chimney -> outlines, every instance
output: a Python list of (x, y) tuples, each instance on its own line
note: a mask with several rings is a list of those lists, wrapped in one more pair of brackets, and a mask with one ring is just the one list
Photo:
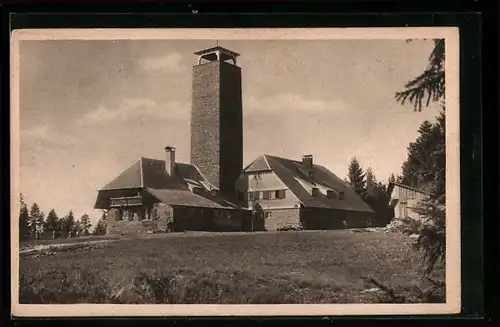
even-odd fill
[(302, 163), (304, 167), (309, 169), (313, 168), (313, 156), (311, 155), (303, 155), (302, 158)]
[(175, 157), (175, 148), (176, 147), (169, 146), (165, 147), (165, 149), (166, 154), (165, 159), (165, 169), (170, 176), (174, 176), (175, 172), (175, 164), (176, 166)]

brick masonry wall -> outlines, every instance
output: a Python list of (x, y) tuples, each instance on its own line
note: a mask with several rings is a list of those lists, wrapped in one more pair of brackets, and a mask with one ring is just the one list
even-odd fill
[(299, 227), (300, 223), (300, 209), (289, 208), (291, 209), (281, 209), (265, 210), (265, 212), (269, 212), (271, 214), (265, 220), (265, 226), (266, 230), (270, 231), (274, 231), (280, 228), (287, 226)]
[(220, 135), (219, 131), (220, 127), (220, 62), (216, 61), (193, 67), (192, 101), (191, 118), (191, 163), (197, 166), (210, 182), (219, 187), (220, 169)]
[(191, 160), (212, 183), (220, 188), (222, 194), (229, 196), (235, 194), (235, 184), (243, 167), (243, 134), (241, 68), (229, 63), (215, 61), (193, 67), (192, 109), (191, 118)]
[(129, 219), (116, 220), (119, 213), (117, 209), (111, 209), (107, 214), (107, 226), (106, 235), (114, 236), (121, 235), (136, 235), (145, 234), (149, 232), (165, 232), (167, 229), (167, 224), (172, 220), (173, 212), (171, 207), (163, 203), (156, 203), (153, 207), (151, 220), (127, 220)]

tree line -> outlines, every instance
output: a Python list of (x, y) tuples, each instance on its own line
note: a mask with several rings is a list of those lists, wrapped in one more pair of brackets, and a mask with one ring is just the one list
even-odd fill
[[(437, 117), (435, 124), (425, 120), (419, 127), (417, 139), (407, 146), (408, 155), (401, 168), (401, 173), (397, 177), (392, 173), (388, 182), (398, 182), (421, 190), (430, 195), (420, 202), (414, 210), (426, 221), (418, 233), (417, 249), (423, 252), (426, 263), (426, 274), (432, 273), (436, 261), (445, 262), (446, 224), (446, 204), (445, 200), (446, 190), (446, 156), (445, 141), (446, 137), (445, 124), (445, 41), (441, 39), (435, 39), (433, 49), (429, 55), (427, 68), (419, 75), (405, 84), (403, 90), (395, 93), (395, 100), (403, 105), (407, 102), (411, 103), (415, 111), (421, 111), (432, 102), (441, 104), (441, 110)], [(369, 167), (365, 172), (354, 157), (349, 166), (348, 178), (346, 180), (356, 191), (376, 212), (378, 225), (385, 223), (385, 213), (390, 195), (385, 192), (386, 188), (384, 184), (377, 181)]]
[[(388, 185), (377, 179), (371, 167), (363, 169), (356, 157), (353, 157), (349, 163), (346, 181), (355, 191), (372, 209), (375, 213), (375, 220), (372, 225), (379, 226), (386, 226), (394, 216), (394, 210), (389, 206), (390, 196), (387, 192)], [(389, 179), (390, 183), (396, 181), (393, 173)]]
[(20, 240), (47, 238), (63, 238), (96, 235), (104, 235), (106, 232), (106, 216), (105, 214), (100, 218), (92, 232), (90, 230), (92, 226), (90, 218), (88, 214), (83, 214), (80, 219), (76, 219), (71, 209), (68, 214), (63, 217), (59, 217), (53, 208), (46, 217), (38, 204), (34, 202), (29, 209), (21, 193), (20, 199), (19, 234)]

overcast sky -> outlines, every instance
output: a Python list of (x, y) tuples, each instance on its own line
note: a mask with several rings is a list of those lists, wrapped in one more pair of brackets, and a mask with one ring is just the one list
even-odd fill
[[(122, 40), (118, 41), (20, 41), (21, 190), (29, 206), (35, 200), (47, 214), (53, 207), (60, 217), (73, 209), (77, 217), (89, 212), (95, 222), (101, 213), (92, 209), (98, 190), (141, 156), (163, 159), (165, 145), (176, 145), (178, 161), (189, 162), (190, 138), (191, 73), (197, 57), (192, 52), (215, 45), (215, 41), (160, 41)], [(323, 164), (340, 177), (345, 177), (350, 159), (355, 156), (364, 168), (371, 166), (378, 179), (386, 180), (391, 173), (399, 173), (406, 156), (406, 146), (417, 137), (417, 127), (425, 120), (433, 121), (439, 110), (437, 104), (416, 113), (410, 105), (402, 106), (395, 101), (393, 94), (425, 69), (433, 41), (375, 40), (296, 41), (280, 40), (276, 41), (220, 41), (219, 44), (241, 54), (238, 64), (242, 67), (244, 124), (244, 165), (262, 154), (271, 154), (299, 160), (302, 154), (312, 154), (316, 163)]]

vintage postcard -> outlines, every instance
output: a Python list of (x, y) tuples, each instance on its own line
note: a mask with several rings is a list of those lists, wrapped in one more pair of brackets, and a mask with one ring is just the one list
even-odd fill
[(309, 316), (459, 313), (461, 301), (460, 276), (459, 58), (458, 29), (450, 27), (428, 28), (224, 29), (89, 29), (15, 30), (12, 34), (12, 146), (12, 314), (16, 316)]

